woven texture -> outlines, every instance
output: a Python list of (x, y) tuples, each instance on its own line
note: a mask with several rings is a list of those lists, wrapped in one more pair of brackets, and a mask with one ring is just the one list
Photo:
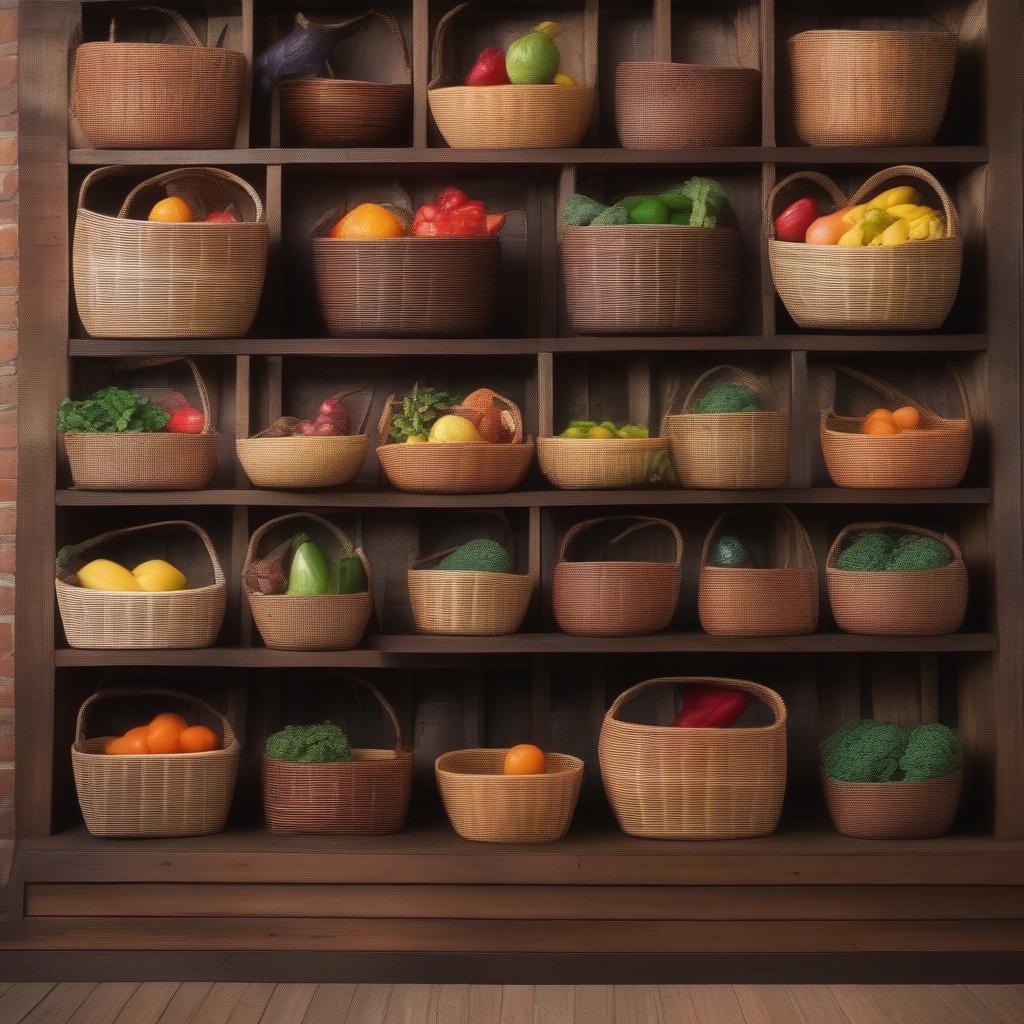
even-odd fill
[[(226, 823), (235, 786), (240, 748), (229, 721), (204, 701), (183, 693), (158, 689), (104, 690), (87, 697), (79, 710), (71, 758), (77, 793), (86, 826), (91, 835), (112, 838), (146, 838), (203, 835), (219, 832)], [(102, 752), (110, 737), (84, 739), (85, 714), (96, 702), (111, 699), (128, 700), (156, 696), (165, 697), (198, 707), (208, 715), (222, 736), (223, 750), (163, 755), (107, 755)]]
[(951, 33), (935, 32), (860, 30), (814, 30), (800, 33), (788, 40), (796, 129), (802, 141), (813, 146), (910, 146), (931, 144), (944, 116), (956, 58), (956, 39)]
[(668, 438), (579, 439), (555, 437), (542, 437), (537, 440), (538, 463), (546, 478), (556, 487), (562, 489), (615, 489), (639, 487), (647, 482), (652, 463), (658, 453), (666, 451), (669, 445)]
[(931, 780), (910, 782), (854, 783), (823, 778), (823, 787), (830, 815), (837, 831), (851, 837), (870, 839), (918, 839), (939, 837), (949, 831), (956, 815), (962, 787), (962, 770)]
[[(925, 636), (955, 633), (960, 629), (965, 615), (968, 591), (968, 579), (960, 548), (951, 537), (913, 526), (885, 522), (852, 524), (841, 531), (834, 540), (826, 561), (826, 577), (830, 602), (837, 627), (845, 632), (886, 636)], [(874, 530), (893, 531), (931, 537), (942, 542), (953, 554), (953, 561), (943, 568), (900, 572), (888, 571), (866, 572), (843, 570), (835, 567), (839, 554), (861, 533)]]
[(466, 749), (441, 754), (435, 765), (437, 782), (445, 808), (454, 829), (462, 838), (480, 842), (529, 844), (548, 843), (562, 839), (571, 823), (583, 778), (583, 762), (578, 758), (560, 753), (546, 753), (546, 773), (534, 775), (504, 775), (503, 767), (507, 749)]
[(420, 633), (450, 635), (507, 635), (519, 631), (536, 583), (529, 575), (468, 571), (413, 569), (407, 574), (411, 607), (416, 628)]
[[(786, 783), (786, 708), (780, 696), (771, 689), (749, 681), (713, 677), (663, 677), (639, 683), (618, 696), (604, 716), (599, 743), (599, 759), (604, 788), (623, 832), (646, 838), (683, 839), (747, 838), (772, 833), (778, 824)], [(715, 686), (748, 692), (769, 707), (775, 719), (768, 727), (688, 728), (643, 725), (624, 721), (617, 716), (625, 705), (647, 689), (685, 684)]]

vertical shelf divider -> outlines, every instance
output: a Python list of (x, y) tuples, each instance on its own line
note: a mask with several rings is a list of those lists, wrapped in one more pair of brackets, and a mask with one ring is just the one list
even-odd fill
[(653, 0), (652, 22), (653, 28), (653, 60), (659, 62), (670, 62), (672, 58), (672, 0)]
[(430, 29), (430, 0), (413, 0), (412, 44), (413, 124), (413, 149), (426, 149), (428, 144), (428, 119), (427, 84), (433, 72), (430, 59), (431, 44)]

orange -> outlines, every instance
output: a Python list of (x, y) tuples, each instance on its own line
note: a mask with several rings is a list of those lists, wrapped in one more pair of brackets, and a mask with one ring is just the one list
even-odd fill
[(364, 203), (356, 207), (339, 220), (332, 229), (330, 234), (331, 238), (350, 239), (375, 239), (404, 237), (407, 233), (405, 225), (395, 214), (378, 204)]
[(150, 726), (163, 722), (170, 722), (176, 727), (179, 732), (188, 727), (188, 722), (180, 715), (176, 713), (164, 712), (156, 715), (148, 724)]
[(109, 739), (104, 746), (104, 753), (110, 755), (121, 755), (134, 753), (134, 750), (129, 749), (130, 745), (124, 736)]
[(920, 414), (918, 410), (911, 406), (905, 406), (897, 409), (892, 413), (893, 420), (900, 430), (917, 429), (920, 424)]
[(887, 408), (880, 407), (872, 410), (864, 417), (865, 420), (880, 416), (889, 419), (893, 418), (893, 413)]
[(188, 223), (194, 220), (191, 209), (184, 200), (176, 196), (170, 196), (154, 204), (148, 216), (148, 220), (169, 223)]
[(125, 747), (124, 753), (143, 754), (149, 754), (147, 739), (148, 726), (141, 726), (128, 730), (121, 738), (121, 742)]
[(896, 435), (900, 433), (899, 429), (893, 421), (884, 417), (878, 416), (867, 419), (863, 424), (861, 430), (863, 434), (874, 435)]
[(217, 750), (221, 748), (221, 740), (213, 730), (201, 725), (196, 725), (184, 729), (179, 735), (178, 741), (182, 752), (192, 753)]
[(147, 728), (146, 740), (148, 749), (151, 754), (164, 754), (181, 753), (181, 748), (179, 740), (180, 735), (188, 725), (181, 716), (171, 713), (164, 713), (156, 716)]
[(539, 747), (531, 744), (521, 744), (513, 747), (508, 751), (504, 763), (504, 775), (528, 775), (543, 774), (546, 769), (546, 761), (544, 753)]

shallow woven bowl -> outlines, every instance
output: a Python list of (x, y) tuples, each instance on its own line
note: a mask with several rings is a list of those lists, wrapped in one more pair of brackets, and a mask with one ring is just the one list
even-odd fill
[(466, 494), (503, 492), (515, 488), (526, 475), (533, 458), (534, 443), (528, 440), (520, 443), (496, 444), (465, 443), (408, 445), (390, 444), (380, 446), (376, 451), (380, 465), (390, 484), (399, 490), (415, 493)]
[(954, 821), (960, 798), (962, 782), (962, 769), (951, 774), (927, 781), (907, 782), (860, 783), (837, 781), (823, 776), (823, 787), (830, 815), (837, 831), (847, 836), (870, 839), (909, 839), (938, 837), (948, 832)]
[(447, 635), (508, 635), (518, 631), (526, 614), (534, 587), (534, 581), (529, 575), (489, 572), (441, 570), (435, 569), (411, 569), (408, 574), (410, 602), (416, 629), (421, 633)]
[(193, 490), (205, 488), (216, 469), (218, 439), (216, 433), (192, 434), (155, 432), (124, 434), (97, 434), (69, 433), (62, 435), (74, 487), (85, 490)]
[(240, 462), (253, 486), (270, 489), (301, 489), (344, 486), (355, 477), (364, 461), (368, 446), (368, 434), (343, 436), (307, 437), (257, 437), (236, 439), (236, 451)]
[(538, 461), (542, 472), (555, 487), (562, 489), (614, 489), (638, 487), (647, 482), (652, 462), (657, 453), (667, 451), (669, 444), (668, 438), (640, 438), (586, 439), (551, 437), (540, 437), (537, 441)]
[(280, 113), (282, 129), (287, 144), (312, 147), (349, 146), (383, 146), (394, 142), (401, 137), (408, 123), (412, 104), (412, 85), (394, 84), (325, 78), (287, 80), (280, 85)]

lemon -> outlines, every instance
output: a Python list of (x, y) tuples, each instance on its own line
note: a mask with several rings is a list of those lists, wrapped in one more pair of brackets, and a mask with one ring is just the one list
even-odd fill
[(428, 438), (423, 435), (410, 435), (406, 440), (405, 444), (423, 444), (428, 442)]
[(455, 414), (447, 414), (436, 420), (431, 429), (429, 439), (430, 443), (485, 443), (483, 438), (469, 420)]

